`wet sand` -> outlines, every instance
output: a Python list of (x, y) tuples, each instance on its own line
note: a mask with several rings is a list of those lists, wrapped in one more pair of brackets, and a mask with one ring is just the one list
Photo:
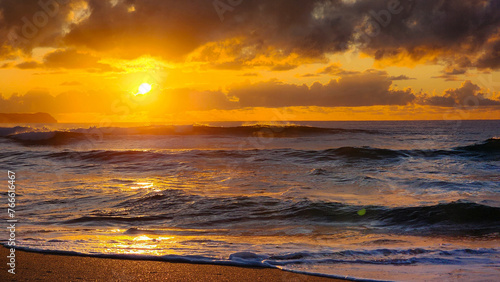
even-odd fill
[(16, 251), (16, 264), (15, 275), (8, 273), (7, 258), (9, 254), (8, 249), (0, 246), (0, 253), (2, 264), (2, 269), (0, 275), (0, 281), (284, 281), (346, 281), (342, 280), (306, 275), (296, 274), (275, 269), (237, 267), (199, 264), (173, 263), (157, 261), (110, 259), (78, 256), (70, 256), (34, 253), (30, 252)]

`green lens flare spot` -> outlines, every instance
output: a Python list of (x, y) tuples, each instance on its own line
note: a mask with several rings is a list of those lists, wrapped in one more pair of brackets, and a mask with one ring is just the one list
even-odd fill
[(360, 210), (356, 213), (360, 216), (364, 216), (366, 213), (366, 209), (361, 209), (363, 210)]

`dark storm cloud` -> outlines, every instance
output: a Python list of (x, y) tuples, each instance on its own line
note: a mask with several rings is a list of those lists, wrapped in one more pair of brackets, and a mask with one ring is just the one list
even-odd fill
[(488, 45), (486, 50), (482, 56), (480, 56), (476, 63), (476, 64), (479, 68), (490, 69), (496, 69), (500, 68), (500, 40), (498, 37), (497, 39), (493, 41)]
[(67, 20), (73, 8), (78, 3), (83, 1), (53, 0), (28, 0), (24, 1), (12, 0), (2, 0), (0, 3), (0, 57), (9, 58), (15, 49), (19, 49), (29, 53), (33, 48), (37, 47), (52, 46), (57, 45), (57, 41), (64, 35), (64, 30), (68, 23)]
[(233, 89), (229, 92), (229, 96), (235, 96), (239, 101), (241, 107), (278, 107), (301, 106), (349, 107), (383, 105), (405, 105), (410, 103), (415, 100), (415, 96), (411, 90), (395, 90), (391, 89), (392, 82), (384, 72), (369, 70), (359, 74), (344, 77), (338, 80), (332, 80), (327, 84), (314, 83), (311, 87), (304, 85), (283, 84), (277, 81), (264, 82), (240, 88)]
[(439, 96), (425, 97), (423, 100), (423, 104), (435, 106), (450, 107), (465, 107), (488, 106), (500, 106), (500, 101), (490, 99), (486, 97), (486, 93), (483, 93), (479, 86), (474, 84), (470, 81), (466, 81), (462, 83), (461, 87), (454, 89), (449, 89), (445, 91), (443, 96)]
[[(100, 51), (114, 52), (123, 57), (134, 58), (146, 54), (157, 55), (174, 60), (178, 60), (196, 48), (213, 39), (224, 39), (223, 34), (216, 34), (225, 32), (213, 8), (211, 1), (162, 1), (154, 0), (132, 1), (120, 1), (114, 7), (110, 1), (90, 0), (88, 2), (92, 13), (88, 19), (80, 24), (73, 27), (71, 31), (64, 39), (66, 43), (89, 48)], [(134, 12), (128, 12), (133, 6)]]
[[(28, 49), (35, 46), (62, 45), (82, 46), (117, 56), (133, 58), (145, 54), (158, 55), (171, 60), (180, 60), (187, 54), (208, 42), (220, 41), (230, 38), (240, 38), (243, 45), (252, 47), (256, 54), (265, 54), (271, 46), (284, 54), (296, 53), (304, 57), (321, 58), (327, 53), (339, 52), (355, 46), (381, 60), (403, 54), (411, 59), (418, 60), (430, 53), (436, 54), (437, 58), (452, 65), (461, 63), (464, 57), (469, 61), (468, 67), (477, 67), (483, 69), (498, 69), (500, 65), (498, 40), (500, 19), (500, 0), (435, 1), (431, 0), (412, 1), (408, 0), (364, 0), (352, 1), (330, 0), (263, 0), (243, 1), (224, 12), (224, 22), (221, 21), (212, 1), (202, 0), (183, 1), (165, 0), (119, 0), (114, 2), (101, 0), (75, 0), (59, 6), (58, 10), (34, 36), (23, 48)], [(12, 29), (22, 31), (25, 18), (33, 22), (33, 15), (44, 10), (34, 1), (23, 1), (5, 0), (0, 2), (2, 12), (0, 33), (3, 39), (2, 53), (11, 50), (7, 36)], [(88, 3), (89, 18), (81, 21), (68, 22), (68, 17), (76, 12), (83, 13), (79, 5), (84, 2)], [(238, 1), (219, 0), (230, 6)], [(57, 0), (45, 0), (45, 4)]]
[[(414, 1), (415, 5), (407, 15), (403, 12), (392, 20), (386, 27), (380, 29), (379, 34), (373, 38), (364, 46), (364, 50), (380, 60), (403, 54), (414, 60), (419, 60), (429, 55), (436, 55), (438, 59), (459, 67), (498, 68), (499, 53), (495, 51), (493, 39), (499, 37), (500, 11), (500, 1), (496, 0), (456, 1), (442, 0), (444, 1)], [(484, 63), (482, 58), (488, 58), (489, 64)]]

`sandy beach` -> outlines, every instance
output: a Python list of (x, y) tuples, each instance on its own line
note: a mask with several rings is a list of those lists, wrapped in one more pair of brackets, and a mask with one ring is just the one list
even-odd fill
[[(55, 255), (16, 251), (16, 275), (8, 273), (6, 263), (2, 263), (1, 281), (123, 281), (346, 281), (292, 273), (274, 269), (254, 268), (247, 268), (227, 266), (175, 263), (155, 261), (108, 259), (89, 257)], [(7, 261), (8, 250), (2, 247), (0, 251), (3, 262)]]

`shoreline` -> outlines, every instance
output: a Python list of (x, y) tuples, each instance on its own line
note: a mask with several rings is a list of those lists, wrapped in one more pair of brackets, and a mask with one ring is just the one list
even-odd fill
[(90, 280), (95, 281), (111, 280), (117, 281), (245, 281), (346, 281), (346, 280), (294, 273), (277, 269), (265, 268), (183, 263), (161, 261), (108, 258), (101, 258), (89, 256), (77, 256), (57, 254), (49, 254), (26, 251), (16, 250), (16, 262), (15, 275), (8, 272), (7, 257), (10, 253), (8, 248), (1, 246), (0, 253), (2, 264), (2, 271), (0, 277), (2, 281), (28, 281), (37, 280), (60, 281)]

